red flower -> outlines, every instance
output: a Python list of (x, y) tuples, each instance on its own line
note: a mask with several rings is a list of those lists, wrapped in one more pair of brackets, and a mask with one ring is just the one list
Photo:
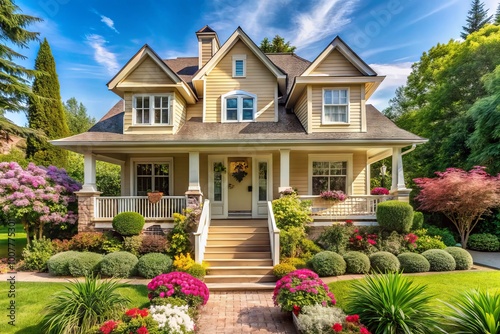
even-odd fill
[(362, 240), (364, 238), (360, 235), (356, 235), (356, 239), (358, 240)]
[(99, 329), (102, 334), (108, 334), (112, 333), (115, 328), (117, 327), (118, 323), (112, 320), (108, 320), (110, 321), (106, 321)]
[(147, 328), (143, 326), (138, 329), (137, 330), (137, 334), (149, 334), (149, 332)]
[(293, 310), (292, 312), (297, 316), (298, 316), (301, 310), (300, 306), (293, 305), (295, 306), (293, 306)]
[(348, 220), (345, 221), (346, 225), (352, 225), (353, 223), (353, 221), (348, 219)]
[(366, 327), (360, 327), (360, 334), (371, 334)]
[(367, 239), (367, 242), (372, 245), (376, 245), (376, 241), (371, 239)]
[(332, 329), (336, 332), (341, 332), (342, 330), (342, 325), (339, 323), (335, 323), (332, 327)]
[(141, 310), (142, 309), (136, 308), (134, 308), (129, 310), (124, 314), (132, 318), (138, 317), (136, 316), (146, 317), (149, 315), (148, 310), (145, 308)]
[(346, 321), (348, 322), (352, 322), (355, 323), (359, 321), (359, 315), (355, 314), (356, 315), (349, 315), (346, 317)]

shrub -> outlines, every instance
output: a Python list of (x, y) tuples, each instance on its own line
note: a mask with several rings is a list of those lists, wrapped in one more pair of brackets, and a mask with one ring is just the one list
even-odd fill
[(121, 251), (123, 248), (122, 240), (115, 236), (113, 234), (111, 231), (107, 231), (103, 233), (103, 238), (104, 238), (103, 242), (101, 246), (102, 253), (108, 254), (114, 252)]
[(131, 253), (137, 256), (138, 256), (141, 248), (143, 238), (142, 234), (137, 236), (125, 237), (123, 241), (123, 250)]
[(186, 253), (190, 252), (191, 248), (191, 244), (187, 230), (187, 220), (186, 216), (178, 213), (174, 213), (174, 226), (172, 230), (168, 233), (167, 238), (169, 244), (168, 253), (169, 255), (174, 256), (179, 254)]
[(378, 224), (383, 228), (390, 231), (395, 231), (399, 233), (408, 233), (413, 223), (413, 209), (411, 205), (407, 203), (393, 200), (382, 202), (377, 205), (376, 215)]
[(58, 276), (70, 276), (69, 266), (69, 262), (73, 259), (79, 255), (79, 253), (75, 251), (68, 251), (66, 252), (58, 253), (52, 256), (47, 262), (48, 271), (51, 275)]
[(65, 240), (53, 239), (52, 242), (54, 253), (58, 253), (67, 251), (71, 250), (71, 244), (70, 240), (64, 239)]
[(376, 247), (379, 236), (373, 228), (363, 227), (353, 229), (351, 234), (349, 238), (348, 249), (352, 251), (360, 251), (366, 254), (369, 254), (377, 251)]
[(83, 251), (92, 252), (102, 252), (101, 246), (104, 241), (104, 237), (102, 233), (98, 232), (81, 232), (72, 237), (70, 241), (70, 249), (74, 251), (78, 251), (83, 252)]
[(72, 276), (77, 277), (94, 275), (99, 269), (99, 263), (103, 260), (103, 255), (101, 254), (90, 252), (77, 253), (77, 255), (68, 261), (68, 266), (69, 272)]
[(330, 306), (335, 305), (336, 301), (333, 294), (329, 290), (328, 286), (319, 278), (317, 274), (307, 269), (300, 269), (292, 272), (277, 281), (273, 294), (273, 300), (275, 305), (280, 307), (282, 311), (290, 312), (294, 310), (294, 306), (301, 308), (308, 305), (320, 304), (326, 306)]
[(413, 221), (411, 230), (417, 230), (422, 228), (424, 221), (424, 217), (423, 213), (418, 211), (414, 211)]
[(346, 262), (341, 255), (330, 251), (324, 251), (320, 252), (313, 256), (311, 262), (313, 269), (320, 277), (331, 276), (336, 276), (343, 275), (346, 270)]
[(496, 333), (500, 333), (500, 292), (493, 292), (477, 290), (473, 290), (464, 292), (454, 299), (452, 303), (446, 303), (449, 309), (445, 311), (445, 324), (455, 329), (457, 333), (469, 333), (473, 334)]
[(293, 271), (298, 269), (291, 264), (287, 263), (281, 263), (276, 265), (273, 268), (273, 273), (277, 278), (281, 278)]
[(369, 272), (370, 268), (370, 261), (369, 257), (365, 254), (360, 252), (354, 251), (346, 252), (343, 257), (346, 263), (346, 272), (352, 274), (364, 274)]
[(388, 189), (383, 187), (376, 187), (372, 189), (370, 193), (372, 195), (389, 195), (390, 193)]
[(473, 263), (473, 259), (471, 255), (465, 250), (459, 247), (448, 247), (444, 249), (444, 250), (450, 254), (454, 259), (456, 264), (455, 270), (467, 270), (471, 269)]
[(430, 262), (430, 271), (450, 271), (455, 270), (456, 264), (454, 258), (447, 252), (443, 250), (439, 249), (432, 249), (424, 252), (421, 254)]
[(379, 240), (379, 249), (382, 251), (386, 251), (391, 253), (397, 256), (399, 254), (400, 254), (403, 248), (404, 239), (403, 235), (401, 235), (394, 231), (392, 231), (388, 237), (387, 235), (387, 238)]
[(144, 217), (140, 214), (136, 212), (122, 212), (117, 215), (113, 218), (112, 225), (114, 230), (122, 236), (126, 236), (139, 235), (144, 227), (145, 221)]
[(181, 272), (172, 272), (170, 273), (164, 274), (154, 277), (149, 284), (148, 282), (147, 289), (151, 292), (147, 295), (150, 300), (154, 300), (156, 298), (179, 297), (187, 301), (190, 307), (195, 307), (206, 304), (209, 298), (209, 291), (205, 283), (187, 273)]
[(442, 249), (446, 248), (446, 246), (442, 241), (440, 236), (431, 237), (426, 234), (427, 230), (423, 229), (415, 231), (418, 236), (418, 240), (416, 242), (416, 252), (421, 253), (428, 250), (433, 249)]
[(46, 314), (42, 321), (44, 333), (50, 334), (69, 333), (89, 333), (93, 327), (108, 319), (119, 315), (125, 308), (130, 301), (127, 297), (124, 297), (116, 291), (119, 288), (124, 287), (124, 285), (112, 280), (107, 280), (101, 281), (94, 277), (86, 277), (84, 282), (75, 281), (68, 286), (66, 290), (58, 293), (49, 300), (46, 309)]
[(42, 272), (47, 271), (47, 262), (54, 253), (54, 248), (52, 242), (48, 239), (43, 238), (32, 240), (31, 245), (27, 245), (23, 250), (22, 255), (24, 262), (23, 268), (27, 270), (33, 270)]
[(453, 234), (449, 229), (445, 228), (439, 228), (435, 226), (428, 226), (426, 227), (427, 231), (427, 235), (432, 236), (440, 236), (443, 243), (447, 246), (455, 246), (456, 242), (455, 238)]
[(391, 253), (383, 251), (378, 252), (374, 253), (369, 256), (371, 268), (373, 271), (381, 273), (390, 272), (397, 272), (401, 266), (397, 257)]
[(273, 210), (277, 226), (281, 230), (287, 230), (291, 227), (303, 227), (312, 222), (310, 206), (310, 201), (302, 201), (295, 195), (288, 195), (272, 201)]
[(336, 224), (326, 228), (319, 236), (318, 241), (325, 249), (331, 251), (341, 254), (345, 253), (348, 243), (351, 232), (350, 228), (340, 224)]
[(405, 273), (409, 273), (428, 272), (430, 269), (430, 263), (425, 257), (420, 254), (414, 253), (403, 253), (397, 256), (400, 263), (400, 269)]
[(296, 268), (297, 269), (302, 269), (307, 267), (306, 262), (304, 259), (299, 258), (295, 258), (291, 257), (293, 258), (285, 258), (280, 262), (283, 263), (290, 264)]
[(159, 253), (150, 253), (141, 257), (138, 261), (136, 267), (138, 275), (142, 277), (148, 278), (152, 278), (163, 273), (171, 272), (172, 266), (172, 260), (167, 255)]
[[(94, 329), (93, 333), (105, 334), (114, 333), (118, 333), (122, 334), (127, 333), (150, 334), (156, 334), (160, 333), (158, 329), (158, 322), (154, 319), (147, 308), (139, 309), (141, 308), (133, 308), (128, 310), (122, 315), (118, 321), (113, 320), (109, 320)], [(186, 334), (189, 332), (181, 332)]]
[(482, 251), (488, 251), (493, 252), (498, 251), (500, 247), (500, 243), (497, 237), (492, 234), (485, 233), (483, 234), (473, 234), (469, 237), (467, 245), (469, 249), (473, 250)]
[(303, 227), (290, 227), (287, 229), (280, 229), (280, 252), (282, 256), (289, 257), (299, 257), (303, 254), (303, 250), (301, 249), (300, 245), (303, 240), (307, 239), (307, 236)]
[(134, 255), (128, 252), (120, 251), (121, 252), (116, 252), (105, 255), (100, 265), (100, 272), (103, 276), (127, 278), (135, 274), (136, 266), (138, 262), (138, 258)]
[(206, 274), (206, 270), (204, 265), (198, 263), (194, 263), (186, 272), (194, 277), (199, 278), (197, 279), (202, 279), (204, 278)]
[(141, 241), (142, 239), (141, 244), (139, 250), (139, 254), (156, 253), (165, 253), (167, 249), (167, 242), (165, 237), (160, 235), (143, 235)]
[(332, 324), (339, 323), (343, 323), (346, 315), (339, 307), (324, 307), (319, 304), (315, 305), (305, 305), (300, 311), (300, 315), (297, 319), (297, 326), (301, 333), (313, 333), (322, 334), (331, 333), (332, 328)]
[(347, 314), (357, 314), (371, 333), (412, 333), (433, 334), (439, 332), (438, 327), (439, 315), (429, 303), (433, 296), (426, 293), (426, 287), (422, 285), (415, 285), (406, 277), (399, 273), (370, 275), (362, 280), (355, 280), (352, 285), (352, 289), (346, 300), (347, 304), (346, 310)]
[(195, 262), (191, 257), (190, 253), (185, 254), (187, 255), (181, 254), (177, 255), (174, 257), (173, 266), (175, 270), (180, 271), (186, 272), (188, 270), (195, 264)]

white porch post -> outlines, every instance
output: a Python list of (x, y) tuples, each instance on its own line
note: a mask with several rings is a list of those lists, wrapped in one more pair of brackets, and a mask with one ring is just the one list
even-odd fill
[(94, 231), (94, 212), (95, 198), (100, 196), (100, 192), (97, 191), (96, 182), (96, 161), (95, 156), (91, 153), (84, 153), (84, 183), (81, 190), (75, 193), (78, 199), (78, 232), (89, 232)]
[(286, 190), (284, 189), (290, 188), (290, 150), (288, 149), (280, 149), (280, 180), (279, 191)]
[(187, 207), (195, 207), (201, 204), (203, 193), (202, 195), (199, 179), (200, 181), (199, 164), (199, 152), (189, 152), (189, 184), (187, 192), (185, 194), (187, 197), (187, 204), (186, 202)]
[(409, 194), (411, 191), (411, 189), (407, 189), (405, 184), (402, 154), (402, 149), (399, 147), (393, 147), (392, 164), (392, 180), (391, 193), (396, 196), (399, 201), (404, 201), (409, 202)]
[(93, 154), (91, 153), (85, 153), (84, 156), (84, 183), (82, 187), (82, 191), (89, 192), (95, 192), (97, 191), (96, 184), (96, 160)]

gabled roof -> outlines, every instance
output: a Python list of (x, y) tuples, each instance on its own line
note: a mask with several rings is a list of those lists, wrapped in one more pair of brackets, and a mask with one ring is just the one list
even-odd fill
[(207, 25), (206, 25), (200, 29), (196, 32), (197, 34), (200, 33), (215, 33), (215, 31)]
[(375, 76), (378, 74), (356, 54), (338, 35), (333, 40), (323, 51), (310, 65), (303, 73), (302, 76), (307, 76), (311, 74), (323, 61), (332, 51), (337, 50), (364, 75), (369, 76)]
[(280, 90), (282, 91), (286, 91), (286, 74), (281, 71), (259, 48), (248, 36), (242, 29), (240, 26), (235, 31), (214, 55), (199, 71), (192, 80), (195, 87), (199, 95), (201, 95), (203, 84), (203, 77), (207, 74), (215, 67), (239, 40), (240, 40), (253, 52), (256, 57), (260, 59), (265, 66), (277, 77)]
[(148, 57), (154, 61), (158, 66), (174, 83), (166, 86), (176, 87), (184, 98), (189, 102), (194, 103), (197, 99), (194, 93), (187, 83), (178, 76), (156, 53), (148, 44), (145, 44), (126, 64), (107, 84), (109, 90), (111, 90), (121, 97), (123, 97), (119, 92), (120, 88), (127, 86), (122, 84), (122, 81), (129, 75)]

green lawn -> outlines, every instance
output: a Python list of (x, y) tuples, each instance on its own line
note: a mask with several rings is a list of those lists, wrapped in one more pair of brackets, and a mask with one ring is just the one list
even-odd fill
[[(21, 224), (15, 224), (15, 236), (12, 237), (15, 241), (16, 254), (18, 261), (21, 257), (22, 251), (26, 244), (26, 234)], [(8, 226), (0, 226), (0, 258), (6, 258), (8, 253)]]
[[(10, 333), (23, 334), (42, 333), (41, 329), (37, 326), (43, 315), (43, 309), (53, 294), (64, 289), (65, 283), (26, 283), (20, 282), (16, 284), (16, 295), (15, 299), (16, 305), (16, 328), (7, 324), (8, 319), (6, 316), (7, 309), (9, 302), (6, 291), (8, 287), (6, 282), (2, 282), (0, 286), (0, 309), (2, 313), (0, 324), (0, 333), (5, 334)], [(148, 302), (146, 285), (131, 285), (127, 287), (119, 289), (119, 292), (129, 297), (132, 301), (129, 307), (147, 307)], [(2, 275), (2, 281), (5, 275)]]

